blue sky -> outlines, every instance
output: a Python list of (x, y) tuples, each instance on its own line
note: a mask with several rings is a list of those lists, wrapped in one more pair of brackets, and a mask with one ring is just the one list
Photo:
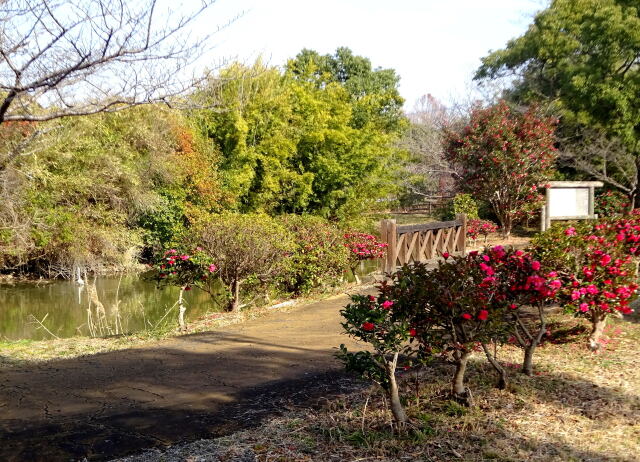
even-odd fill
[(235, 58), (244, 62), (252, 62), (260, 55), (272, 65), (281, 65), (303, 48), (311, 48), (323, 53), (330, 53), (340, 46), (347, 46), (357, 54), (370, 58), (374, 66), (394, 68), (401, 77), (400, 92), (407, 101), (405, 107), (411, 110), (416, 99), (429, 92), (445, 103), (460, 98), (469, 93), (471, 76), (488, 50), (502, 48), (508, 40), (522, 34), (530, 23), (535, 12), (543, 8), (546, 2), (542, 0), (383, 0), (218, 0), (201, 23), (213, 28), (244, 12), (242, 16), (226, 28), (213, 36), (216, 46), (205, 59), (211, 63), (223, 58)]

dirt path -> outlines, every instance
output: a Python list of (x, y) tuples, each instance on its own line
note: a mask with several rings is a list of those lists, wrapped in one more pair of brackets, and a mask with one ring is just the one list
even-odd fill
[(341, 332), (339, 310), (348, 300), (346, 295), (292, 309), (288, 312), (275, 312), (265, 317), (216, 331), (190, 335), (161, 341), (151, 347), (137, 348), (4, 370), (0, 372), (0, 461), (47, 461), (88, 459), (104, 459), (139, 451), (150, 446), (167, 445), (182, 440), (223, 435), (260, 422), (261, 418), (277, 411), (285, 402), (302, 402), (340, 391), (341, 386), (349, 386), (342, 373), (340, 364), (333, 358), (334, 348), (341, 343), (354, 344)]

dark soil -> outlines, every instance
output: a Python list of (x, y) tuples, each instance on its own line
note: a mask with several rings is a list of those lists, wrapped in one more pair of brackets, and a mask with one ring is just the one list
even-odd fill
[(351, 390), (358, 385), (346, 377), (333, 354), (340, 343), (353, 344), (341, 331), (339, 311), (349, 300), (343, 296), (271, 315), (218, 331), (183, 336), (159, 342), (152, 347), (136, 348), (41, 364), (26, 364), (0, 371), (0, 461), (40, 461), (103, 460), (138, 452), (150, 447), (165, 446), (182, 441), (221, 436), (259, 424), (264, 418), (282, 412), (288, 405), (309, 404)]

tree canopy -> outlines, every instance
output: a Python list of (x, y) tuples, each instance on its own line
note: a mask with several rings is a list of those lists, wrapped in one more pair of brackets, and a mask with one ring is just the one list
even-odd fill
[(510, 97), (524, 103), (546, 99), (562, 118), (565, 125), (599, 127), (611, 135), (620, 137), (636, 155), (640, 152), (640, 10), (636, 0), (554, 0), (548, 8), (538, 14), (525, 34), (509, 42), (505, 48), (491, 53), (485, 57), (475, 77), (479, 79), (512, 76), (516, 77)]

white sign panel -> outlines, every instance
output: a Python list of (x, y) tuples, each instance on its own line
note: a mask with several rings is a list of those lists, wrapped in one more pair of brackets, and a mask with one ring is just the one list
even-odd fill
[(549, 218), (560, 217), (572, 217), (585, 216), (589, 215), (589, 188), (552, 188), (548, 191), (549, 209)]

